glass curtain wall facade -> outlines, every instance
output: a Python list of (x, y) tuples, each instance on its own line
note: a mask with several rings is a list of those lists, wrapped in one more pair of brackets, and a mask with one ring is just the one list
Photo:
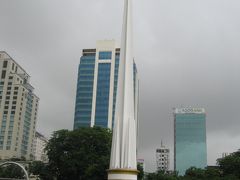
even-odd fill
[(207, 159), (206, 136), (206, 117), (205, 110), (201, 108), (183, 108), (179, 109), (175, 109), (174, 116), (174, 169), (179, 172), (179, 175), (184, 175), (186, 170), (191, 167), (204, 168), (207, 166)]
[(108, 120), (109, 99), (110, 84), (110, 80), (111, 64), (109, 63), (100, 63), (98, 67), (98, 71), (97, 90), (96, 104), (95, 121), (95, 125), (98, 126), (107, 127), (108, 123), (106, 120), (107, 118)]
[[(99, 126), (112, 129), (114, 123), (115, 115), (116, 100), (118, 79), (118, 73), (120, 53), (120, 49), (116, 47), (115, 41), (97, 41), (97, 49), (84, 49), (80, 62), (78, 73), (77, 94), (76, 99), (75, 112), (74, 125), (74, 129), (81, 127), (88, 127)], [(134, 91), (138, 90), (137, 84), (135, 81), (138, 81), (137, 74), (137, 70), (135, 62), (133, 66), (134, 69)], [(138, 93), (133, 92), (136, 97)], [(135, 101), (137, 107), (137, 101)]]
[(95, 60), (95, 54), (94, 52), (92, 53), (86, 54), (81, 57), (78, 72), (77, 93), (77, 95), (75, 107), (75, 115), (74, 128), (81, 127), (89, 127), (91, 121), (89, 121), (91, 118), (92, 107), (93, 89), (94, 78)]

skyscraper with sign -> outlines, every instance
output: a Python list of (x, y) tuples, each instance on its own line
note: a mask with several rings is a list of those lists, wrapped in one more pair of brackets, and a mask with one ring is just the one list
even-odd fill
[(205, 168), (207, 165), (207, 159), (206, 136), (206, 116), (205, 109), (201, 108), (176, 108), (174, 111), (174, 167), (175, 171), (178, 171), (180, 175), (184, 175), (185, 171), (190, 167)]
[[(118, 74), (120, 53), (120, 49), (114, 40), (104, 40), (100, 41), (97, 41), (95, 49), (83, 49), (78, 71), (77, 91), (75, 109), (74, 125), (74, 129), (81, 127), (88, 127), (99, 126), (112, 129), (115, 117), (116, 97), (118, 81)], [(133, 78), (134, 84), (135, 116), (137, 120), (138, 96), (138, 80), (136, 64), (134, 62), (133, 66), (134, 74)]]

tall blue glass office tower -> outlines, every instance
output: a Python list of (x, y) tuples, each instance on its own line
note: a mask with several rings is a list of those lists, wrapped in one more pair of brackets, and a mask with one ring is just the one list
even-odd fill
[[(76, 99), (75, 110), (74, 125), (74, 129), (81, 127), (88, 127), (99, 126), (112, 129), (114, 122), (118, 79), (118, 72), (120, 53), (120, 49), (116, 48), (116, 44), (114, 40), (105, 40), (103, 41), (97, 41), (96, 49), (84, 49), (80, 61), (78, 72), (77, 92)], [(134, 62), (133, 66), (134, 70), (134, 77), (133, 81), (135, 102), (135, 119), (137, 119), (138, 99), (138, 80), (136, 64)]]
[(204, 168), (207, 166), (206, 131), (206, 117), (205, 110), (201, 108), (181, 108), (179, 109), (175, 109), (174, 114), (174, 169), (179, 172), (179, 175), (184, 175), (186, 170), (191, 167)]

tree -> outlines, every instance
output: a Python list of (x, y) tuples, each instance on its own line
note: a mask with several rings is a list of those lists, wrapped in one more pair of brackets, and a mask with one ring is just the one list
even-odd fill
[(230, 155), (223, 158), (217, 160), (217, 162), (223, 174), (223, 176), (230, 176), (228, 175), (234, 176), (240, 179), (240, 150), (236, 152), (235, 152)]
[(51, 180), (53, 179), (53, 175), (51, 175), (51, 171), (50, 173), (48, 165), (40, 161), (34, 161), (30, 163), (29, 166), (29, 173), (33, 175), (35, 175), (39, 177), (39, 179), (47, 180)]
[(49, 159), (49, 165), (48, 170), (59, 180), (67, 180), (71, 179), (78, 180), (84, 180), (88, 179), (95, 180), (103, 180), (108, 176), (106, 171), (109, 167), (111, 144), (111, 139), (112, 135), (109, 129), (106, 129), (98, 127), (92, 128), (81, 128), (77, 130), (71, 131), (66, 130), (62, 130), (55, 132), (52, 137), (49, 141), (46, 147), (47, 154)]
[(137, 168), (139, 172), (138, 175), (138, 180), (142, 180), (144, 176), (144, 174), (143, 167), (139, 164), (137, 164)]
[(25, 175), (21, 168), (15, 165), (9, 165), (5, 166), (1, 166), (0, 169), (0, 178), (15, 178), (22, 179), (24, 176)]
[(190, 177), (192, 179), (205, 179), (205, 170), (198, 168), (194, 167), (190, 167), (192, 168), (187, 169), (185, 173), (185, 177)]
[(207, 167), (205, 170), (205, 178), (207, 179), (216, 180), (220, 179), (221, 175), (220, 169), (215, 167)]
[(158, 171), (155, 173), (150, 173), (146, 176), (146, 180), (178, 180), (178, 178), (176, 174), (175, 173), (169, 174), (168, 174), (163, 171)]

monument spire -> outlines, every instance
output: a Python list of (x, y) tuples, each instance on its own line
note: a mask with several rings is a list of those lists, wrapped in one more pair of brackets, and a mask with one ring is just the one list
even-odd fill
[(132, 30), (132, 0), (125, 0), (122, 33), (120, 58), (119, 67), (117, 95), (115, 121), (113, 132), (112, 147), (111, 152), (110, 169), (108, 172), (108, 180), (137, 180), (137, 176), (136, 151), (136, 121), (134, 118), (134, 98), (133, 67), (133, 53)]

